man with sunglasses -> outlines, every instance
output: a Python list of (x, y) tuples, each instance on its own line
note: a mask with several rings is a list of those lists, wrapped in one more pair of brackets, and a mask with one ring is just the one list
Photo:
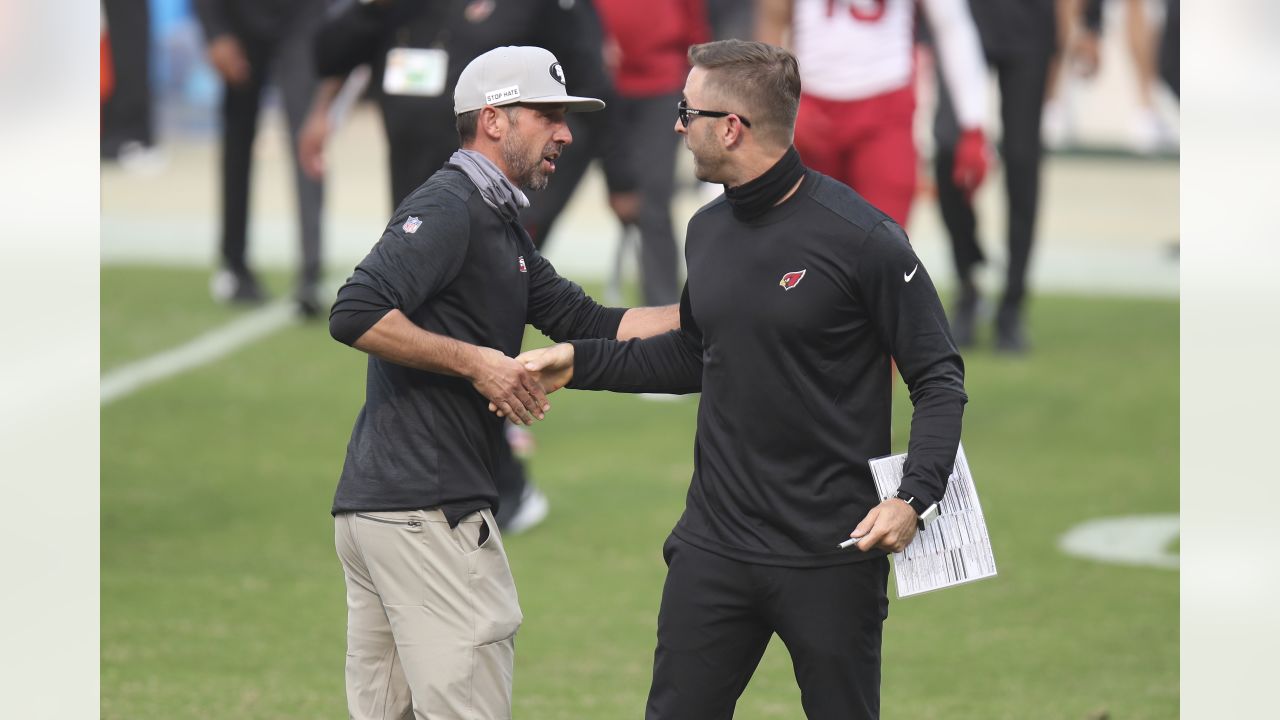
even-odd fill
[[(928, 508), (942, 498), (957, 453), (964, 402), (963, 367), (934, 286), (899, 225), (845, 185), (803, 166), (792, 143), (801, 87), (795, 58), (785, 50), (760, 43), (729, 40), (691, 47), (691, 64), (675, 127), (692, 154), (698, 179), (725, 185), (725, 194), (697, 212), (687, 227), (688, 278), (681, 300), (679, 330), (646, 339), (572, 341), (521, 356), (548, 392), (563, 387), (630, 392), (700, 392), (693, 474), (685, 511), (662, 549), (669, 568), (659, 614), (653, 679), (646, 714), (648, 720), (727, 720), (775, 632), (789, 648), (807, 717), (845, 720), (879, 717), (881, 630), (887, 611), (888, 553), (907, 546)], [(915, 404), (901, 494), (887, 499), (878, 498), (867, 460), (890, 453), (891, 361), (895, 361)], [(838, 547), (849, 536), (860, 539), (850, 550)]]

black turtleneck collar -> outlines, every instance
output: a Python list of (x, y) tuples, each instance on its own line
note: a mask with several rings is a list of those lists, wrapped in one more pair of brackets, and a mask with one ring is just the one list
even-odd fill
[(776, 164), (757, 178), (735, 188), (725, 187), (725, 195), (735, 218), (740, 221), (747, 222), (757, 219), (778, 203), (806, 172), (806, 168), (801, 162), (798, 152), (793, 144)]

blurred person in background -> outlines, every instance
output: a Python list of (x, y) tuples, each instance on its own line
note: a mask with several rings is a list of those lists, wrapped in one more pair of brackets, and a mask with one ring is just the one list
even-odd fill
[(339, 292), (329, 320), (333, 338), (369, 354), (365, 402), (355, 422), (333, 504), (336, 547), (343, 566), (348, 606), (346, 681), (349, 715), (360, 720), (414, 718), (510, 719), (515, 635), (523, 619), (494, 509), (500, 502), (493, 478), (499, 455), (507, 449), (502, 423), (485, 409), (490, 402), (516, 422), (529, 423), (551, 409), (537, 382), (516, 359), (527, 323), (554, 339), (642, 337), (674, 329), (679, 319), (675, 308), (608, 309), (595, 303), (580, 287), (557, 274), (518, 222), (518, 210), (529, 202), (523, 191), (546, 187), (572, 139), (565, 113), (597, 111), (605, 106), (599, 99), (568, 94), (565, 68), (543, 48), (505, 46), (480, 55), (460, 72), (452, 98), (460, 150), (397, 206), (380, 239)]
[(1057, 24), (1059, 35), (1057, 45), (1062, 51), (1051, 58), (1046, 88), (1046, 99), (1042, 117), (1042, 140), (1047, 149), (1060, 149), (1075, 142), (1074, 93), (1077, 78), (1091, 79), (1095, 77), (1100, 65), (1100, 51), (1098, 40), (1100, 13), (1095, 17), (1086, 12), (1087, 0), (1061, 0), (1057, 4), (1058, 13)]
[[(325, 172), (324, 147), (331, 133), (329, 114), (344, 79), (357, 65), (368, 64), (388, 143), (392, 203), (396, 206), (446, 162), (457, 148), (457, 137), (450, 129), (454, 105), (448, 93), (471, 59), (497, 46), (532, 45), (547, 48), (575, 72), (567, 84), (572, 93), (602, 98), (609, 106), (617, 103), (603, 60), (603, 32), (593, 7), (585, 0), (468, 0), (464, 2), (430, 2), (426, 0), (341, 0), (332, 7), (315, 38), (314, 52), (323, 80), (316, 93), (299, 149), (306, 170), (317, 179)], [(556, 181), (537, 193), (519, 217), (538, 248), (594, 157), (609, 156), (627, 140), (614, 125), (619, 114), (610, 109), (567, 119), (575, 140), (574, 150), (557, 160)], [(505, 533), (514, 534), (538, 525), (549, 514), (550, 500), (529, 480), (525, 463), (508, 448), (500, 453), (496, 475), (500, 501), (497, 520)], [(613, 162), (605, 166), (612, 207), (629, 221), (634, 220), (638, 199), (628, 163)], [(533, 443), (524, 427), (509, 427), (510, 442), (526, 456)]]
[[(1173, 145), (1173, 133), (1159, 113), (1156, 101), (1156, 94), (1159, 81), (1158, 62), (1160, 29), (1167, 4), (1157, 0), (1125, 0), (1125, 30), (1130, 60), (1136, 76), (1138, 108), (1130, 127), (1130, 139), (1133, 149), (1140, 154), (1151, 154)], [(1091, 23), (1097, 28), (1101, 27), (1101, 0), (1086, 0), (1086, 8), (1089, 15), (1098, 18)]]
[[(915, 109), (914, 64), (916, 0), (759, 0), (759, 40), (781, 46), (788, 31), (801, 71), (803, 91), (796, 127), (795, 145), (808, 167), (845, 183), (901, 225), (906, 226), (917, 183), (917, 156), (912, 129)], [(983, 128), (987, 99), (986, 77), (978, 37), (965, 0), (919, 0), (938, 48), (939, 62), (947, 87), (956, 101), (960, 130), (951, 176), (955, 185), (971, 196), (986, 175), (987, 145)]]
[(209, 61), (225, 84), (222, 104), (221, 219), (221, 267), (211, 280), (211, 291), (216, 300), (249, 305), (263, 301), (267, 295), (246, 260), (253, 150), (263, 93), (270, 78), (280, 90), (294, 153), (294, 172), (298, 203), (301, 258), (294, 298), (303, 317), (315, 317), (320, 313), (319, 286), (322, 269), (321, 246), (321, 221), (323, 190), (321, 181), (304, 173), (295, 149), (317, 81), (311, 48), (312, 36), (324, 11), (323, 0), (195, 0), (195, 7), (206, 35)]
[(671, 214), (679, 139), (668, 127), (671, 110), (679, 103), (681, 89), (688, 71), (687, 47), (710, 40), (704, 0), (661, 0), (639, 3), (628, 0), (596, 0), (606, 36), (607, 55), (617, 93), (616, 111), (620, 128), (628, 139), (626, 152), (617, 153), (613, 161), (631, 162), (639, 191), (639, 206), (634, 219), (640, 235), (641, 296), (645, 305), (667, 305), (679, 301), (678, 252)]
[[(1125, 37), (1129, 56), (1135, 76), (1137, 109), (1130, 122), (1129, 136), (1132, 149), (1139, 154), (1149, 154), (1170, 149), (1176, 145), (1175, 133), (1160, 113), (1157, 101), (1158, 80), (1163, 80), (1176, 98), (1178, 93), (1179, 0), (1124, 0)], [(1073, 72), (1087, 79), (1095, 78), (1101, 66), (1101, 37), (1103, 25), (1103, 0), (1065, 0), (1059, 19), (1061, 33), (1060, 46), (1066, 49), (1064, 62), (1052, 64), (1044, 118), (1045, 141), (1051, 147), (1062, 147), (1073, 139), (1074, 125), (1071, 103), (1071, 84)]]
[[(1026, 280), (1034, 236), (1039, 197), (1040, 166), (1043, 152), (1041, 121), (1050, 62), (1057, 50), (1057, 7), (1054, 0), (968, 0), (987, 62), (997, 75), (1000, 97), (1001, 139), (999, 146), (1004, 165), (1008, 210), (1008, 251), (1004, 291), (995, 318), (995, 348), (1002, 353), (1023, 354), (1030, 348), (1023, 323), (1027, 291)], [(940, 210), (949, 235), (958, 276), (958, 294), (950, 318), (956, 344), (967, 348), (975, 343), (981, 296), (975, 275), (985, 258), (978, 241), (977, 221), (970, 189), (955, 182), (955, 168), (964, 162), (964, 129), (958, 117), (957, 107), (945, 84), (938, 82), (939, 100), (934, 126), (936, 145), (934, 164)]]
[(124, 169), (151, 172), (161, 168), (163, 161), (156, 147), (151, 91), (150, 16), (147, 0), (103, 0), (101, 5), (103, 16), (103, 65), (110, 68), (111, 82), (101, 107), (100, 155), (103, 160), (118, 161)]
[(1158, 52), (1158, 68), (1160, 76), (1165, 82), (1176, 97), (1180, 97), (1180, 0), (1166, 0), (1164, 22)]

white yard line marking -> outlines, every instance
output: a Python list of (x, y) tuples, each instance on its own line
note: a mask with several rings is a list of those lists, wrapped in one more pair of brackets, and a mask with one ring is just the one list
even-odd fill
[(1059, 539), (1059, 549), (1070, 555), (1114, 564), (1137, 565), (1171, 569), (1179, 569), (1180, 554), (1169, 551), (1169, 546), (1179, 535), (1179, 515), (1144, 515), (1096, 519), (1074, 527)]
[(100, 405), (104, 406), (155, 383), (217, 360), (290, 324), (297, 321), (295, 306), (292, 301), (281, 300), (253, 311), (225, 325), (204, 334), (180, 346), (112, 370), (102, 376)]

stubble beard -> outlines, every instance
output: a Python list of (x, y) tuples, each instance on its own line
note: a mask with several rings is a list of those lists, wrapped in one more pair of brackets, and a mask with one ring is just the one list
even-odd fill
[(554, 143), (547, 144), (536, 157), (530, 157), (527, 151), (523, 152), (514, 134), (504, 139), (502, 147), (503, 160), (516, 186), (526, 191), (539, 191), (548, 187), (550, 174), (544, 171), (542, 167), (543, 157), (557, 151)]
[(717, 147), (714, 143), (714, 132), (704, 132), (700, 144), (701, 149), (697, 149), (690, 140), (690, 136), (686, 135), (685, 142), (686, 146), (690, 151), (694, 160), (694, 173), (696, 178), (701, 181), (711, 183), (722, 183), (718, 171), (723, 166), (723, 159), (721, 154), (716, 152)]

